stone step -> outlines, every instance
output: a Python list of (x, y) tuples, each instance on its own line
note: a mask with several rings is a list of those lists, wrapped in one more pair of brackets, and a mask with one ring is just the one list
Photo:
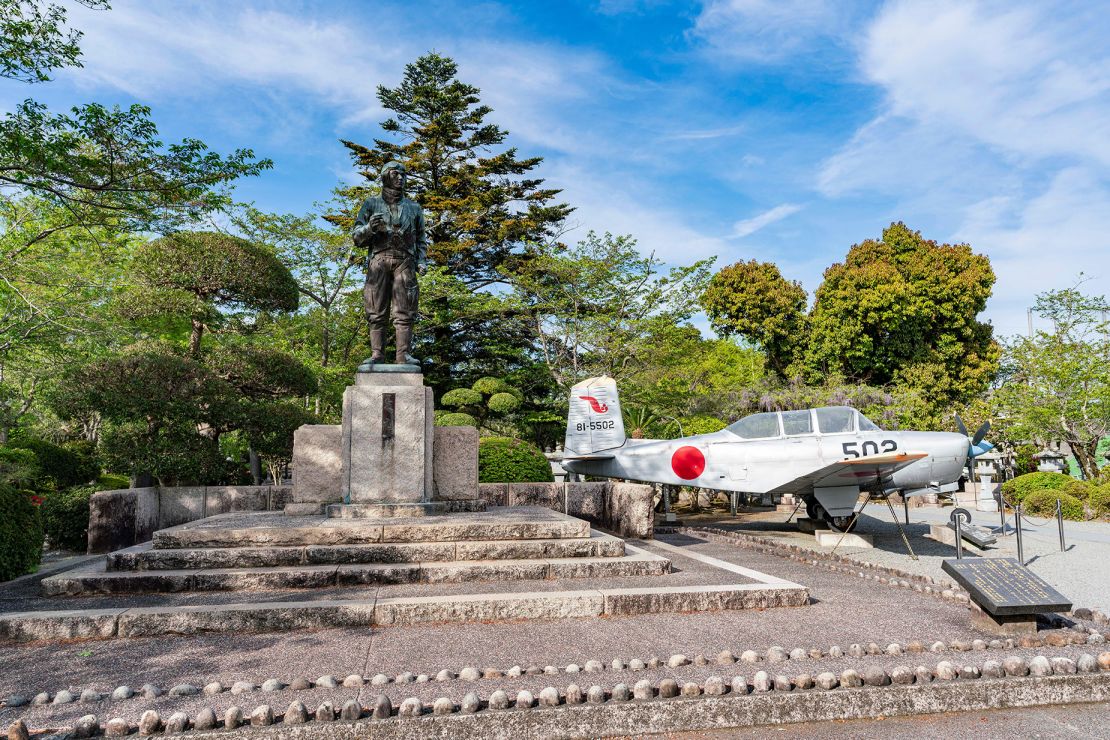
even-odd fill
[(156, 532), (153, 537), (155, 549), (211, 548), (237, 548), (251, 546), (284, 546), (347, 545), (381, 543), (447, 542), (466, 540), (541, 540), (589, 537), (590, 522), (541, 507), (491, 507), (485, 511), (450, 513), (442, 516), (344, 519), (315, 516), (287, 516), (280, 512), (233, 513), (211, 517)]
[(596, 578), (664, 575), (670, 571), (670, 559), (639, 549), (631, 553), (615, 557), (602, 557), (407, 563), (395, 564), (309, 565), (268, 568), (187, 570), (160, 570), (125, 572), (106, 571), (103, 561), (44, 579), (41, 583), (41, 595), (48, 597), (105, 594), (200, 591), (259, 591), (283, 589), (304, 589), (412, 583), (456, 583), (478, 581), (543, 580), (570, 578)]
[(590, 529), (587, 537), (575, 538), (519, 540), (484, 540), (433, 542), (391, 542), (350, 545), (328, 545), (158, 549), (143, 544), (106, 555), (107, 571), (135, 571), (281, 567), (304, 565), (327, 565), (404, 563), (602, 557), (618, 557), (625, 554), (623, 539)]

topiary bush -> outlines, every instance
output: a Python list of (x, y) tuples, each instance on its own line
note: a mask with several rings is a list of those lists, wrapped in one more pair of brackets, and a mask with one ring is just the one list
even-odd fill
[(1007, 501), (1014, 503), (1020, 503), (1030, 494), (1036, 491), (1051, 490), (1058, 490), (1076, 480), (1066, 474), (1051, 472), (1036, 472), (1018, 476), (1004, 483), (1001, 490)]
[(1087, 502), (1092, 511), (1095, 516), (1100, 517), (1110, 516), (1110, 483), (1106, 483), (1094, 489), (1091, 493)]
[(9, 446), (13, 448), (31, 450), (37, 458), (43, 480), (37, 488), (56, 488), (60, 489), (87, 483), (95, 478), (100, 472), (99, 466), (95, 458), (44, 440), (30, 437), (19, 437), (10, 441)]
[(17, 449), (9, 447), (0, 447), (0, 485), (8, 485), (20, 488), (28, 488), (36, 485), (41, 476), (41, 469), (37, 457), (33, 451), (26, 449)]
[(1095, 488), (1091, 483), (1082, 480), (1074, 479), (1059, 489), (1061, 492), (1074, 497), (1082, 501), (1086, 501)]
[(500, 414), (505, 414), (510, 413), (518, 409), (521, 404), (520, 400), (514, 395), (508, 392), (499, 392), (490, 397), (488, 404), (489, 409), (493, 412)]
[(452, 413), (444, 413), (438, 416), (436, 420), (436, 424), (442, 426), (465, 426), (478, 427), (478, 421), (470, 414), (458, 412)]
[(483, 400), (482, 394), (477, 391), (467, 388), (459, 388), (446, 392), (441, 399), (441, 403), (445, 406), (456, 408), (460, 408), (470, 406), (479, 406)]
[(92, 494), (101, 489), (97, 486), (80, 486), (45, 494), (41, 508), (44, 531), (50, 547), (81, 552), (88, 551), (87, 531), (89, 520), (89, 501)]
[(0, 485), (0, 581), (6, 581), (35, 570), (42, 559), (43, 532), (41, 513), (34, 493), (5, 485)]
[(1086, 519), (1083, 502), (1073, 496), (1061, 492), (1057, 490), (1040, 490), (1028, 494), (1023, 501), (1023, 506), (1028, 513), (1040, 516), (1054, 516), (1056, 509), (1056, 501), (1060, 499), (1063, 517), (1070, 520), (1082, 521)]
[(479, 469), (479, 481), (486, 483), (521, 482), (550, 482), (554, 480), (550, 464), (541, 451), (533, 445), (521, 440), (504, 437), (487, 437), (480, 439), (478, 455)]

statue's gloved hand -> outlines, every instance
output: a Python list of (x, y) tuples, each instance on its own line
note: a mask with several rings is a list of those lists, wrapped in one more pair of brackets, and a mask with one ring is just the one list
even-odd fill
[(379, 233), (385, 231), (386, 225), (384, 217), (380, 214), (372, 214), (367, 225), (370, 231), (374, 233)]

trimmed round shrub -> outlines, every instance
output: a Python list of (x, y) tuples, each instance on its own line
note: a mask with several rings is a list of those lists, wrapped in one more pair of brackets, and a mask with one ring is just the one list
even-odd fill
[(1091, 493), (1088, 499), (1088, 504), (1093, 511), (1094, 515), (1102, 517), (1110, 516), (1110, 483), (1106, 483), (1094, 489)]
[(89, 520), (89, 500), (93, 493), (101, 489), (97, 486), (81, 486), (45, 494), (41, 508), (44, 530), (50, 547), (81, 552), (85, 552), (88, 546), (87, 531)]
[(87, 483), (95, 478), (100, 472), (99, 466), (94, 458), (41, 439), (25, 437), (20, 437), (9, 442), (9, 447), (31, 450), (37, 458), (43, 480), (41, 487), (65, 488)]
[(1018, 476), (1004, 483), (1001, 490), (1007, 500), (1016, 503), (1021, 502), (1030, 494), (1036, 491), (1061, 489), (1076, 479), (1064, 474), (1052, 472), (1036, 472)]
[(482, 394), (477, 391), (467, 388), (459, 388), (446, 392), (441, 399), (442, 405), (454, 408), (459, 408), (469, 406), (477, 406), (481, 404), (483, 400)]
[(491, 395), (510, 392), (510, 386), (504, 381), (498, 378), (492, 377), (483, 377), (477, 381), (472, 385), (472, 389), (480, 394)]
[(485, 483), (520, 482), (550, 482), (554, 480), (550, 464), (541, 451), (533, 445), (521, 440), (504, 437), (487, 437), (480, 439), (478, 456), (479, 468), (479, 481)]
[(1062, 512), (1065, 519), (1081, 521), (1086, 518), (1083, 502), (1076, 498), (1060, 491), (1045, 490), (1031, 492), (1023, 501), (1023, 506), (1028, 513), (1046, 517), (1055, 515), (1057, 499), (1061, 502)]
[(456, 412), (454, 413), (447, 413), (443, 414), (437, 419), (436, 423), (441, 426), (469, 426), (477, 428), (478, 422), (474, 417), (469, 414)]
[(6, 581), (34, 571), (41, 561), (43, 540), (43, 533), (41, 513), (35, 501), (37, 496), (32, 492), (0, 484), (0, 581)]
[(1064, 493), (1082, 501), (1086, 501), (1095, 488), (1092, 484), (1086, 481), (1075, 479), (1065, 485), (1059, 490)]
[(513, 394), (506, 392), (500, 392), (493, 395), (488, 402), (488, 406), (491, 411), (502, 414), (514, 411), (521, 406), (521, 401)]
[(0, 485), (10, 485), (16, 487), (27, 488), (36, 485), (41, 476), (41, 469), (37, 457), (34, 452), (28, 449), (17, 449), (9, 447), (0, 447)]

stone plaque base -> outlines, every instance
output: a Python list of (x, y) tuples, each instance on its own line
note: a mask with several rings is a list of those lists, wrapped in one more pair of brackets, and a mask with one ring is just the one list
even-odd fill
[(1035, 615), (1010, 615), (994, 616), (973, 604), (968, 607), (973, 626), (1001, 636), (1019, 636), (1029, 634), (1035, 634), (1037, 630), (1037, 620)]
[(874, 548), (873, 537), (869, 535), (850, 533), (843, 533), (830, 530), (819, 530), (814, 533), (818, 545), (824, 547), (835, 547), (839, 544), (840, 547), (860, 548)]
[(442, 502), (424, 502), (422, 503), (390, 503), (368, 504), (348, 504), (328, 505), (326, 513), (328, 518), (337, 519), (352, 519), (406, 517), (420, 517), (440, 515), (447, 513), (447, 505)]
[(416, 504), (429, 501), (433, 493), (433, 393), (431, 388), (424, 386), (422, 376), (415, 373), (374, 372), (357, 374), (355, 384), (344, 391), (341, 451), (343, 466), (345, 504)]

